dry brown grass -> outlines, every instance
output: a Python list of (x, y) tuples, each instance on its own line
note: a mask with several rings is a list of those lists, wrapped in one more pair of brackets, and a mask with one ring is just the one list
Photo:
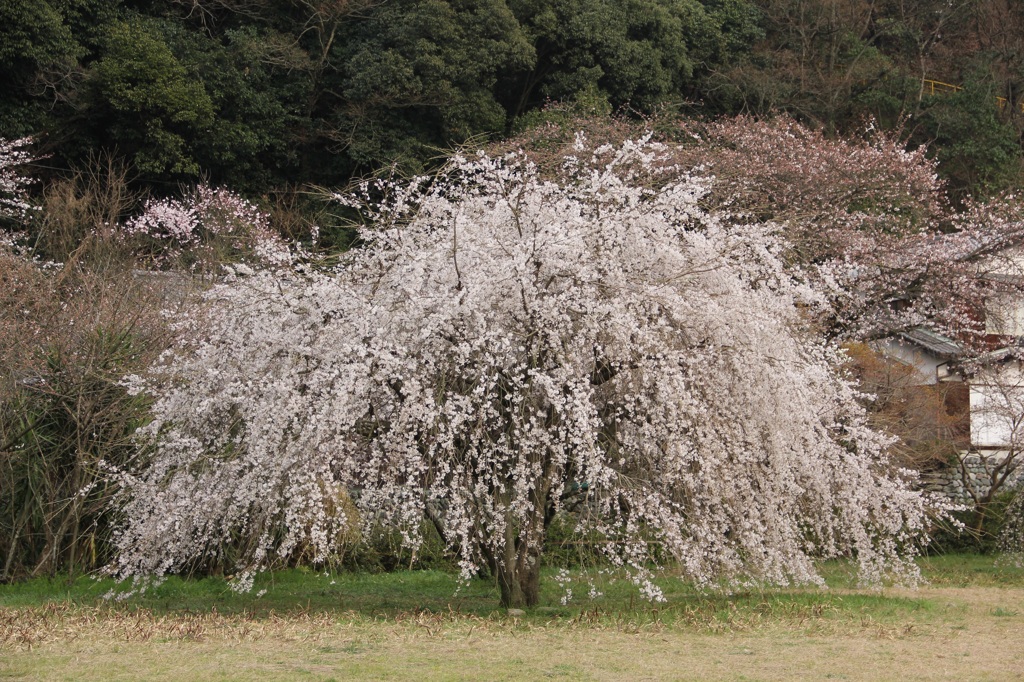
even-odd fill
[(0, 608), (0, 677), (53, 680), (192, 679), (272, 680), (311, 679), (522, 680), (552, 678), (591, 680), (779, 680), (802, 679), (888, 680), (1024, 680), (1020, 635), (1024, 630), (1024, 588), (942, 587), (909, 592), (890, 590), (885, 596), (910, 597), (926, 607), (891, 614), (868, 609), (847, 611), (810, 607), (783, 614), (749, 609), (732, 619), (704, 618), (698, 610), (667, 625), (656, 620), (642, 623), (584, 611), (576, 617), (514, 619), (443, 613), (407, 613), (380, 620), (353, 613), (298, 612), (285, 615), (222, 614), (214, 612), (155, 615), (151, 611), (58, 604), (25, 608)]

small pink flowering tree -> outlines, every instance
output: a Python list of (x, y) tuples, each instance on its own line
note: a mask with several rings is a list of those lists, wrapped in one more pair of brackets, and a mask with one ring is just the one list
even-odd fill
[(292, 256), (287, 245), (271, 228), (269, 217), (254, 204), (228, 189), (200, 185), (180, 198), (152, 199), (147, 202), (142, 213), (126, 222), (122, 228), (122, 235), (135, 243), (138, 250), (147, 254), (160, 266), (180, 264), (195, 270), (215, 269), (224, 264), (247, 260), (254, 264), (277, 266), (291, 264)]
[[(877, 131), (872, 124), (859, 138), (830, 138), (785, 116), (767, 120), (725, 118), (692, 131), (698, 141), (680, 147), (675, 159), (686, 167), (702, 167), (717, 179), (708, 203), (720, 209), (780, 223), (790, 249), (787, 258), (804, 266), (804, 271), (830, 299), (830, 312), (820, 320), (829, 336), (861, 340), (882, 337), (925, 324), (961, 341), (969, 350), (984, 351), (986, 301), (997, 297), (1024, 296), (1024, 277), (1007, 278), (1005, 252), (1024, 244), (1024, 202), (1012, 195), (954, 208), (949, 201), (935, 161), (928, 159), (924, 146), (908, 151), (898, 134)], [(1002, 261), (1003, 276), (992, 277), (993, 258)]]
[(926, 501), (885, 465), (886, 440), (867, 428), (853, 389), (836, 374), (837, 351), (814, 337), (806, 313), (824, 304), (818, 294), (791, 274), (781, 256), (786, 248), (772, 225), (734, 221), (700, 207), (712, 183), (664, 165), (666, 148), (642, 140), (593, 149), (581, 138), (559, 181), (545, 180), (521, 157), (458, 159), (435, 180), (367, 187), (379, 202), (344, 199), (366, 212), (365, 245), (334, 273), (259, 274), (211, 291), (203, 338), (157, 369), (151, 388), (157, 393), (149, 464), (125, 479), (120, 556), (113, 568), (121, 577), (162, 575), (212, 552), (239, 533), (258, 539), (241, 562), (242, 581), (273, 558), (311, 547), (324, 560), (347, 525), (337, 497), (349, 490), (365, 523), (391, 522), (413, 546), (423, 517), (433, 520), (467, 578), (486, 569), (495, 574), (505, 606), (536, 605), (546, 528), (560, 509), (577, 502), (576, 532), (601, 535), (610, 561), (623, 569), (650, 599), (662, 596), (651, 580), (654, 556), (671, 557), (694, 581), (818, 582), (814, 558), (855, 555), (866, 580), (878, 580), (887, 570), (912, 578), (914, 546), (926, 523)]

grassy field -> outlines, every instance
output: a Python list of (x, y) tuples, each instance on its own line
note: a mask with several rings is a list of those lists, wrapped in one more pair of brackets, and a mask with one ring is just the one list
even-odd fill
[[(100, 599), (113, 586), (90, 578), (0, 586), (0, 679), (97, 680), (176, 679), (229, 680), (538, 680), (777, 680), (802, 679), (893, 680), (1024, 680), (1024, 570), (983, 557), (954, 556), (922, 560), (929, 584), (916, 590), (890, 588), (879, 591), (854, 589), (843, 564), (824, 567), (831, 589), (746, 591), (729, 595), (701, 593), (670, 577), (661, 582), (669, 602), (658, 607), (639, 601), (628, 584), (605, 575), (572, 577), (573, 600), (563, 606), (564, 591), (549, 574), (541, 606), (515, 618), (498, 609), (495, 586), (483, 581), (460, 586), (451, 574), (433, 571), (380, 574), (327, 574), (294, 570), (265, 576), (250, 594), (234, 594), (222, 580), (170, 581), (143, 596), (121, 601)], [(592, 587), (603, 594), (587, 597)]]

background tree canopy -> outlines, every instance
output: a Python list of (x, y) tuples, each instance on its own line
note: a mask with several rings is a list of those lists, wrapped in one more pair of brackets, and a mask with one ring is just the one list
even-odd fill
[[(390, 164), (419, 173), (454, 146), (500, 136), (529, 125), (550, 101), (577, 102), (587, 110), (641, 116), (684, 104), (704, 116), (785, 111), (832, 134), (861, 127), (868, 116), (887, 129), (900, 127), (913, 144), (930, 144), (955, 197), (992, 194), (1014, 185), (1020, 176), (1024, 86), (1023, 9), (1014, 1), (926, 0), (862, 3), (851, 0), (573, 0), (213, 0), (158, 2), (149, 0), (0, 0), (0, 72), (8, 88), (0, 108), (0, 136), (13, 140), (30, 134), (57, 169), (80, 166), (99, 151), (115, 154), (133, 165), (137, 183), (164, 194), (202, 179), (255, 195), (303, 184), (335, 186)], [(932, 80), (957, 86), (935, 92)]]
[(746, 0), (634, 0), (624, 3), (601, 0), (295, 0), (281, 4), (258, 0), (209, 0), (195, 3), (2, 0), (0, 14), (8, 28), (0, 40), (5, 75), (13, 90), (0, 111), (0, 135), (11, 138), (34, 134), (59, 163), (75, 165), (100, 149), (114, 150), (133, 164), (142, 182), (158, 188), (204, 177), (256, 194), (291, 183), (339, 184), (352, 175), (396, 162), (405, 169), (420, 170), (446, 148), (510, 131), (515, 119), (554, 100), (572, 100), (588, 92), (610, 105), (649, 114), (662, 104), (700, 95), (699, 79), (757, 34), (756, 11)]

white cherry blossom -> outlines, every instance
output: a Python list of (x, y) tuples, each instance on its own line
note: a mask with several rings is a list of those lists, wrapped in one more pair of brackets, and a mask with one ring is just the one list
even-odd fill
[(363, 523), (393, 523), (414, 546), (424, 516), (435, 523), (466, 576), (493, 571), (507, 606), (535, 604), (545, 531), (555, 514), (571, 509), (579, 532), (602, 535), (610, 562), (628, 573), (648, 599), (662, 598), (652, 580), (655, 556), (668, 557), (700, 585), (718, 580), (820, 583), (814, 562), (818, 557), (855, 556), (865, 580), (876, 581), (889, 571), (913, 579), (915, 545), (926, 529), (928, 501), (886, 465), (887, 439), (867, 428), (853, 388), (837, 375), (838, 351), (815, 336), (812, 316), (826, 300), (785, 267), (785, 245), (776, 226), (727, 219), (700, 206), (714, 182), (660, 164), (666, 149), (643, 139), (594, 149), (581, 137), (560, 181), (542, 178), (522, 156), (460, 158), (434, 180), (367, 183), (364, 195), (344, 199), (369, 217), (359, 247), (335, 273), (261, 273), (212, 289), (204, 309), (195, 313), (205, 334), (155, 368), (150, 388), (158, 396), (137, 471), (124, 474), (124, 520), (114, 572), (122, 577), (164, 575), (242, 538), (241, 579), (300, 548), (326, 560), (345, 533), (343, 494), (353, 497)]

